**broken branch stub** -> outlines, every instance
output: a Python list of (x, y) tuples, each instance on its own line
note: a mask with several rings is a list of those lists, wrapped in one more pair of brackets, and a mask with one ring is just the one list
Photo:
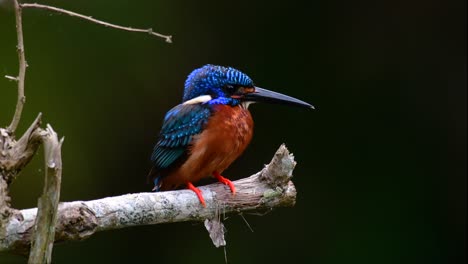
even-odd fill
[(14, 140), (14, 135), (6, 129), (0, 128), (0, 174), (9, 186), (20, 172), (30, 161), (36, 152), (41, 142), (41, 136), (38, 131), (41, 121), (41, 115), (40, 113), (34, 121), (18, 141)]
[[(294, 185), (291, 180), (293, 171), (296, 164), (294, 157), (288, 150), (283, 143), (276, 152), (270, 163), (260, 172), (250, 177), (236, 183), (236, 187), (239, 190), (239, 185), (256, 186), (253, 188), (248, 188), (247, 191), (239, 191), (235, 195), (231, 195), (218, 191), (214, 190), (216, 200), (221, 202), (223, 206), (219, 208), (215, 209), (215, 213), (213, 217), (205, 220), (205, 226), (215, 247), (225, 246), (226, 242), (224, 237), (225, 229), (221, 219), (219, 210), (225, 211), (228, 206), (231, 210), (239, 212), (251, 210), (257, 210), (265, 206), (269, 209), (279, 206), (294, 206), (296, 198), (296, 190)], [(259, 182), (261, 184), (252, 184), (250, 180)]]

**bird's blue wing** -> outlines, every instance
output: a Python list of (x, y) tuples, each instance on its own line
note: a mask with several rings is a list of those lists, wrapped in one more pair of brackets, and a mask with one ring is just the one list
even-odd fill
[(193, 136), (200, 133), (205, 125), (211, 113), (210, 109), (208, 105), (198, 104), (186, 105), (182, 104), (175, 107), (168, 112), (165, 117), (158, 140), (155, 146), (151, 159), (153, 163), (153, 167), (152, 171), (156, 172), (168, 168), (181, 158), (186, 155), (187, 149), (191, 143)]

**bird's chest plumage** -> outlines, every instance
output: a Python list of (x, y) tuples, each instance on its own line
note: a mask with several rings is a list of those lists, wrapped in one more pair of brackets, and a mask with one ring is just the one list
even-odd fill
[(223, 154), (227, 158), (234, 156), (237, 158), (245, 149), (250, 142), (253, 132), (253, 121), (250, 112), (246, 109), (240, 106), (215, 105), (212, 117), (208, 121), (205, 131), (195, 138), (195, 145), (193, 151), (197, 151), (197, 146), (210, 152), (210, 151), (216, 154)]
[(185, 181), (191, 181), (195, 182), (201, 179), (209, 176), (215, 171), (221, 173), (236, 159), (240, 156), (252, 139), (253, 131), (253, 121), (250, 112), (246, 109), (240, 106), (215, 105), (211, 116), (202, 132), (194, 137), (189, 151), (187, 160), (174, 172), (172, 179), (177, 182), (176, 185), (185, 183)]

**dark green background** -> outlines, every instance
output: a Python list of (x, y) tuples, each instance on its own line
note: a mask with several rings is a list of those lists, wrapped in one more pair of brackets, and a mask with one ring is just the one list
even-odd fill
[[(195, 68), (208, 63), (233, 66), (249, 74), (258, 86), (295, 96), (316, 105), (315, 111), (272, 105), (255, 105), (250, 107), (257, 125), (253, 141), (244, 155), (224, 174), (234, 179), (253, 174), (268, 162), (279, 145), (285, 142), (298, 160), (294, 181), (298, 191), (296, 207), (278, 209), (263, 217), (245, 215), (255, 232), (251, 233), (238, 215), (226, 220), (229, 263), (456, 263), (465, 259), (466, 231), (466, 1), (281, 1), (165, 1), (133, 0), (71, 1), (55, 0), (41, 2), (65, 8), (111, 22), (145, 28), (150, 27), (159, 32), (174, 35), (173, 45), (145, 34), (118, 31), (43, 10), (24, 10), (24, 32), (28, 69), (26, 81), (27, 102), (19, 131), (23, 132), (39, 111), (44, 113), (44, 123), (51, 123), (58, 133), (66, 137), (63, 149), (64, 168), (61, 201), (85, 200), (151, 190), (144, 180), (150, 165), (149, 157), (165, 112), (180, 102), (185, 78)], [(177, 223), (98, 233), (86, 241), (55, 245), (53, 255), (54, 263), (224, 263), (224, 250), (214, 248), (203, 226), (197, 223)], [(42, 151), (12, 186), (13, 205), (17, 208), (34, 208), (43, 186)], [(0, 8), (0, 75), (17, 75), (16, 39), (13, 13), (2, 4)], [(16, 99), (15, 83), (0, 77), (0, 126), (6, 127), (11, 119)], [(25, 263), (25, 258), (0, 254), (0, 263)]]

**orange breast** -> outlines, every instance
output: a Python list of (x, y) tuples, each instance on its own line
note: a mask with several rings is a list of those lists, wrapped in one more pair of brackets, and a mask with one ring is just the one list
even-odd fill
[(236, 106), (216, 105), (214, 111), (213, 115), (208, 122), (206, 127), (203, 132), (194, 137), (192, 146), (187, 159), (180, 167), (174, 170), (162, 180), (161, 190), (165, 190), (174, 189), (188, 181), (192, 182), (196, 182), (203, 178), (208, 177), (215, 171), (221, 173), (235, 160), (241, 155), (251, 141), (253, 133), (253, 121), (249, 111), (240, 106)]

